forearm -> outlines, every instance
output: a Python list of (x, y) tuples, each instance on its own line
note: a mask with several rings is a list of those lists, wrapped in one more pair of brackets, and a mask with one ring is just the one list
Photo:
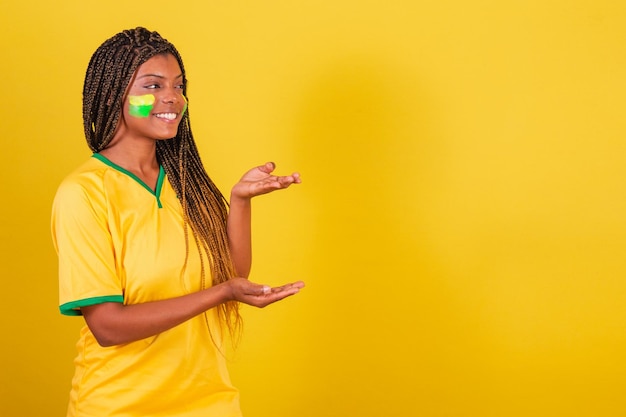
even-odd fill
[(103, 346), (112, 346), (137, 341), (160, 333), (170, 329), (198, 315), (231, 299), (228, 286), (224, 285), (218, 285), (208, 289), (179, 297), (146, 303), (130, 305), (125, 305), (118, 303), (106, 303), (82, 308), (82, 312), (89, 327), (99, 343)]
[(268, 286), (254, 283), (244, 278), (232, 278), (228, 281), (202, 291), (175, 298), (141, 304), (127, 305), (109, 302), (82, 308), (82, 312), (89, 327), (99, 344), (103, 346), (110, 346), (128, 343), (150, 337), (170, 329), (222, 303), (230, 301), (238, 301), (252, 306), (263, 307), (295, 294), (304, 287), (304, 283), (299, 281), (272, 288)]
[(239, 182), (234, 185), (231, 191), (230, 211), (227, 223), (227, 230), (229, 241), (229, 246), (237, 275), (241, 277), (248, 277), (250, 271), (252, 255), (251, 244), (251, 199), (256, 196), (287, 188), (292, 184), (301, 182), (298, 172), (287, 176), (277, 176), (271, 175), (275, 167), (274, 162), (269, 162), (246, 172)]
[(248, 198), (235, 198), (231, 196), (229, 216), (227, 222), (227, 230), (229, 241), (229, 247), (237, 276), (247, 278), (250, 272), (252, 259), (251, 230), (251, 200)]

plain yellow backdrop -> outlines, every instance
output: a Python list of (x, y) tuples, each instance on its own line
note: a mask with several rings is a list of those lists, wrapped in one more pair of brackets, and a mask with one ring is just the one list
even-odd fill
[(626, 415), (626, 192), (625, 97), (626, 85), (626, 3), (620, 0), (385, 0), (249, 1), (127, 2), (4, 0), (0, 20), (1, 149), (0, 164), (2, 287), (0, 363), (0, 416), (64, 416), (80, 319), (60, 317), (57, 306), (56, 260), (49, 233), (50, 204), (59, 181), (90, 155), (81, 131), (81, 89), (88, 58), (102, 41), (123, 29), (141, 25), (160, 32), (180, 49), (187, 68), (192, 125), (208, 171), (225, 193), (247, 168), (273, 159), (282, 173), (300, 170), (305, 183), (282, 193), (261, 197), (255, 202), (253, 280), (271, 284), (303, 278), (309, 286), (296, 297), (263, 310), (243, 308), (247, 326), (239, 349), (231, 355), (232, 379), (242, 391), (242, 404), (246, 417), (560, 417), (614, 417)]

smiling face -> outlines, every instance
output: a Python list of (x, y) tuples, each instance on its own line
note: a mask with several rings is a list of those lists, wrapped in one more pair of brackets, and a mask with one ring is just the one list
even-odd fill
[(128, 88), (123, 108), (122, 116), (114, 142), (128, 139), (141, 140), (154, 140), (169, 139), (176, 136), (179, 124), (185, 112), (187, 103), (183, 93), (183, 74), (176, 58), (172, 54), (155, 55), (141, 65), (137, 70)]

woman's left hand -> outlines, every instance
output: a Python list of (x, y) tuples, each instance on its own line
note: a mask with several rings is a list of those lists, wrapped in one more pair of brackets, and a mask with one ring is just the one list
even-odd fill
[(265, 164), (254, 168), (245, 173), (238, 183), (234, 185), (231, 191), (231, 198), (249, 199), (253, 197), (271, 192), (276, 190), (288, 188), (292, 184), (299, 184), (301, 181), (300, 176), (297, 172), (286, 176), (279, 176), (271, 175), (275, 168), (275, 165), (272, 161)]

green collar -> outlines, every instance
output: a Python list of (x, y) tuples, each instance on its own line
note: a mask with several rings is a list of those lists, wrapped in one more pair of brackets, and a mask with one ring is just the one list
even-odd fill
[(160, 197), (161, 192), (165, 177), (165, 173), (164, 169), (162, 165), (159, 166), (159, 173), (155, 191), (150, 187), (136, 175), (129, 171), (114, 163), (102, 155), (98, 153), (94, 153), (92, 156), (105, 164), (118, 171), (125, 174), (133, 179), (152, 194), (156, 198), (159, 208), (162, 208)]

